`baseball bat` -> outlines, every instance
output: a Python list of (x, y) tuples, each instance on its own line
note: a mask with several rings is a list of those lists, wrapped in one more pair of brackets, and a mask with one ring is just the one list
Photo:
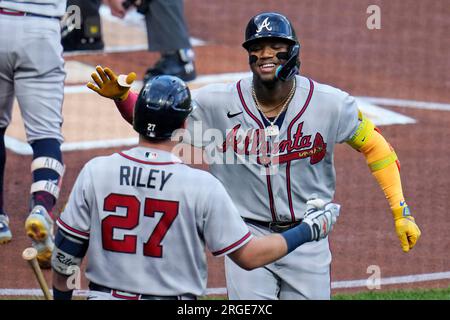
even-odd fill
[(37, 251), (35, 248), (29, 247), (23, 251), (22, 256), (24, 260), (28, 261), (28, 262), (32, 269), (44, 294), (45, 299), (48, 300), (53, 300), (53, 298), (49, 291), (48, 286), (41, 270), (38, 263), (37, 258)]

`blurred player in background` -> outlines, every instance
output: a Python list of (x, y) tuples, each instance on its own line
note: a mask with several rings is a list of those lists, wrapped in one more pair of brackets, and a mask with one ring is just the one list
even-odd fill
[[(183, 0), (106, 0), (102, 1), (110, 7), (112, 15), (123, 19), (129, 9), (136, 7), (138, 12), (145, 16), (149, 51), (161, 53), (161, 58), (155, 65), (147, 70), (143, 80), (146, 81), (157, 75), (174, 75), (185, 81), (195, 80), (196, 72), (194, 63), (195, 57), (190, 43), (188, 30), (184, 15)], [(68, 5), (78, 5), (81, 10), (83, 21), (79, 30), (74, 29), (63, 37), (64, 51), (85, 50), (96, 50), (103, 49), (104, 45), (102, 37), (99, 9), (101, 4), (101, 0), (68, 0)]]
[[(157, 76), (148, 82), (141, 91), (134, 112), (133, 128), (139, 135), (139, 145), (134, 148), (108, 156), (94, 158), (86, 164), (80, 173), (74, 186), (67, 205), (57, 222), (56, 247), (52, 258), (54, 298), (58, 300), (71, 299), (72, 292), (66, 283), (75, 265), (80, 265), (83, 257), (87, 254), (88, 260), (86, 275), (90, 282), (88, 299), (97, 300), (109, 299), (186, 300), (205, 294), (207, 278), (207, 268), (205, 246), (216, 256), (227, 255), (242, 268), (248, 270), (260, 267), (285, 255), (304, 243), (325, 238), (336, 221), (340, 207), (335, 204), (326, 204), (320, 199), (310, 199), (303, 223), (285, 232), (261, 237), (253, 237), (221, 183), (208, 172), (188, 167), (173, 153), (177, 142), (171, 141), (172, 132), (185, 126), (185, 120), (194, 108), (189, 89), (183, 81), (173, 76)], [(100, 87), (92, 87), (100, 92), (113, 94), (122, 90), (115, 85), (116, 76), (108, 69), (97, 68), (98, 76), (93, 79)], [(130, 74), (126, 82), (131, 82), (135, 75)]]
[(3, 181), (6, 158), (4, 136), (11, 119), (14, 97), (17, 98), (25, 127), (26, 137), (33, 150), (33, 159), (31, 166), (33, 181), (30, 190), (31, 197), (29, 215), (25, 224), (26, 233), (32, 240), (33, 245), (38, 251), (38, 261), (42, 267), (49, 267), (53, 245), (53, 225), (52, 210), (58, 198), (60, 185), (64, 170), (60, 146), (63, 140), (61, 133), (63, 92), (65, 75), (63, 65), (60, 26), (60, 18), (64, 15), (66, 7), (65, 1), (57, 0), (13, 0), (9, 1), (0, 1), (0, 194), (0, 243), (9, 242), (12, 237), (3, 203)]
[[(196, 74), (194, 60), (194, 53), (190, 43), (188, 30), (184, 15), (184, 11), (183, 0), (143, 0), (137, 10), (144, 14), (146, 21), (149, 50), (160, 52), (161, 58), (153, 67), (148, 69), (144, 78), (145, 82), (155, 76), (164, 74), (177, 76), (185, 81), (195, 80)], [(109, 5), (113, 15), (123, 18), (130, 3), (136, 3), (136, 1), (130, 0), (125, 2), (120, 0), (108, 0)]]
[[(67, 15), (63, 21), (62, 34), (62, 44), (65, 52), (84, 50), (104, 50), (104, 44), (102, 36), (102, 31), (101, 20), (99, 10), (102, 0), (67, 0)], [(79, 19), (79, 28), (75, 23), (76, 19)], [(80, 14), (80, 17), (74, 17), (75, 14)], [(78, 9), (75, 10), (75, 5)]]

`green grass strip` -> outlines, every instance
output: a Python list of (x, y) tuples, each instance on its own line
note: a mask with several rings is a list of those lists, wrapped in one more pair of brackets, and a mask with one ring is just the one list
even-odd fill
[(333, 295), (332, 299), (335, 300), (450, 300), (450, 287), (443, 289), (426, 289), (404, 290), (380, 291), (376, 290), (351, 294), (339, 294)]

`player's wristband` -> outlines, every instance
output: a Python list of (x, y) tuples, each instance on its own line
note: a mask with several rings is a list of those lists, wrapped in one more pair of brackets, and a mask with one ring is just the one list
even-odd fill
[(67, 291), (63, 291), (59, 290), (53, 286), (53, 296), (54, 300), (72, 300), (73, 290)]
[(301, 245), (307, 242), (311, 241), (312, 236), (310, 227), (305, 223), (301, 223), (301, 224), (293, 228), (283, 232), (280, 234), (285, 238), (287, 245), (289, 254), (291, 252)]

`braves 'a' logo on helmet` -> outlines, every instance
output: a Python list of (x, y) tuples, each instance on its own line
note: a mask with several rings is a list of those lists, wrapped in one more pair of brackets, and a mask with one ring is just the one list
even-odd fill
[(259, 24), (257, 31), (256, 29), (256, 33), (260, 33), (263, 29), (264, 28), (268, 31), (272, 31), (272, 27), (270, 27), (270, 21), (268, 21), (269, 17), (267, 17), (261, 24), (260, 26)]
[(279, 39), (291, 45), (297, 45), (298, 41), (291, 23), (286, 17), (278, 13), (272, 12), (265, 12), (257, 15), (250, 19), (247, 25), (245, 33), (245, 40), (242, 46), (248, 50), (251, 44), (260, 39)]

